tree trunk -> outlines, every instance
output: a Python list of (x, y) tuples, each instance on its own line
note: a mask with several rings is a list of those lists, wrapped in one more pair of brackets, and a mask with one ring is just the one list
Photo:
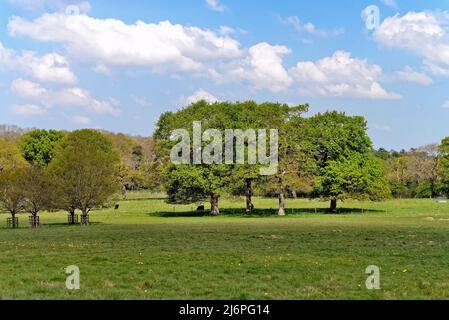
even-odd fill
[(75, 223), (75, 210), (73, 209), (69, 209), (69, 213), (71, 217), (71, 221), (70, 224), (74, 225)]
[(126, 188), (123, 184), (122, 189), (122, 199), (124, 202), (127, 198), (127, 195)]
[(19, 226), (16, 225), (16, 213), (11, 213), (12, 217), (12, 228), (15, 229)]
[(85, 225), (85, 226), (89, 225), (89, 216), (88, 211), (84, 210), (82, 212), (81, 221), (81, 225)]
[(337, 213), (337, 199), (332, 199), (331, 201), (330, 208), (330, 212), (333, 213)]
[(211, 215), (212, 215), (216, 216), (220, 214), (219, 207), (218, 202), (219, 204), (219, 196), (217, 195), (211, 195)]
[(32, 212), (34, 213), (31, 213), (33, 218), (31, 227), (34, 228), (38, 228), (37, 219), (37, 218), (38, 213), (36, 212)]
[(297, 193), (294, 189), (292, 192), (292, 197), (295, 199), (297, 199), (298, 195), (297, 197)]
[(278, 215), (281, 216), (285, 216), (285, 190), (282, 186), (280, 193), (279, 194), (279, 210)]
[(252, 194), (253, 196), (252, 189), (252, 180), (250, 179), (246, 179), (246, 212), (252, 212), (254, 207), (252, 203)]

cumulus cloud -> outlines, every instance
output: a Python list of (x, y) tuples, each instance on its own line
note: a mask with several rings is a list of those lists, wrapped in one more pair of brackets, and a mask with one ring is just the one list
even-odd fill
[[(45, 14), (34, 20), (28, 20), (18, 17), (11, 18), (8, 25), (10, 36), (24, 36), (40, 41), (62, 44), (66, 49), (69, 57), (89, 62), (95, 72), (110, 75), (113, 66), (147, 67), (155, 72), (168, 72), (179, 76), (179, 72), (188, 71), (193, 74), (201, 74), (220, 82), (244, 83), (256, 90), (268, 90), (274, 92), (279, 92), (300, 86), (300, 92), (313, 95), (353, 97), (377, 99), (395, 99), (401, 96), (384, 89), (380, 83), (383, 71), (379, 66), (370, 64), (365, 60), (353, 58), (349, 52), (339, 51), (330, 57), (315, 61), (302, 61), (289, 70), (284, 63), (284, 57), (292, 52), (285, 46), (262, 42), (252, 46), (245, 50), (241, 50), (239, 42), (229, 36), (236, 30), (224, 26), (215, 31), (193, 27), (188, 27), (166, 21), (155, 23), (147, 23), (140, 21), (130, 25), (116, 19), (99, 19), (83, 15), (68, 15), (57, 13)], [(20, 59), (23, 70), (38, 80), (73, 84), (77, 79), (70, 70), (66, 58), (56, 54), (50, 54), (41, 57), (34, 53), (24, 53)], [(66, 104), (82, 106), (112, 114), (117, 110), (110, 101), (103, 102), (92, 98), (88, 91), (74, 87), (51, 92), (36, 83), (18, 83), (22, 85), (22, 91), (34, 92), (45, 105), (56, 105), (55, 101), (61, 101)], [(297, 18), (292, 17), (289, 22), (308, 33), (324, 37), (334, 33), (321, 30), (311, 24), (303, 23)], [(10, 51), (0, 46), (0, 61), (10, 59)], [(415, 81), (425, 82), (423, 75), (413, 74)], [(217, 98), (205, 95), (208, 98)]]
[(214, 11), (221, 12), (225, 11), (226, 9), (226, 7), (225, 6), (221, 4), (219, 0), (205, 0), (206, 4), (206, 6), (210, 9)]
[(396, 72), (396, 78), (401, 81), (414, 83), (425, 86), (432, 85), (433, 81), (426, 73), (417, 71), (410, 67), (411, 66), (406, 66), (405, 68), (401, 70)]
[(42, 116), (47, 114), (46, 110), (40, 106), (31, 104), (24, 104), (20, 105), (13, 105), (11, 108), (14, 113), (21, 116), (27, 117), (31, 117)]
[(209, 103), (213, 103), (218, 102), (220, 100), (213, 95), (205, 90), (200, 88), (199, 90), (198, 90), (192, 95), (186, 98), (182, 99), (187, 106), (199, 101), (203, 100)]
[(100, 74), (107, 76), (111, 76), (112, 75), (112, 71), (109, 68), (102, 64), (100, 64), (93, 68), (93, 70), (94, 72)]
[(25, 52), (20, 56), (18, 56), (16, 60), (19, 67), (25, 71), (28, 74), (42, 81), (66, 84), (73, 84), (77, 81), (76, 77), (70, 69), (66, 58), (58, 54), (52, 53), (41, 56), (36, 55), (34, 52)]
[(230, 78), (231, 79), (243, 80), (248, 82), (256, 89), (265, 89), (277, 92), (287, 89), (291, 85), (292, 80), (287, 71), (283, 65), (283, 56), (291, 53), (290, 49), (284, 46), (276, 45), (271, 45), (265, 42), (262, 42), (249, 48), (247, 56), (228, 70)]
[(2, 64), (4, 68), (17, 69), (22, 71), (40, 81), (67, 84), (72, 84), (77, 81), (76, 77), (70, 68), (68, 62), (65, 57), (55, 53), (51, 53), (41, 56), (34, 52), (30, 51), (25, 51), (19, 55), (12, 50), (5, 48), (0, 41), (0, 67)]
[(94, 98), (91, 95), (88, 90), (76, 87), (66, 88), (56, 91), (48, 90), (37, 83), (19, 78), (13, 81), (11, 85), (11, 91), (20, 97), (49, 108), (57, 106), (61, 106), (82, 107), (92, 112), (100, 114), (109, 114), (116, 116), (121, 112), (116, 108), (108, 101), (101, 101)]
[(434, 70), (438, 75), (437, 71), (441, 68), (446, 69), (449, 67), (449, 36), (448, 32), (449, 16), (449, 12), (445, 11), (443, 12), (409, 12), (403, 16), (397, 15), (385, 19), (374, 33), (374, 39), (381, 44), (387, 47), (405, 49), (423, 58), (424, 62), (428, 65), (433, 66), (430, 71)]
[(48, 93), (46, 89), (41, 86), (40, 84), (19, 78), (19, 79), (14, 80), (11, 85), (11, 90), (16, 94), (24, 98), (32, 99), (36, 99), (37, 100), (46, 97), (47, 93)]
[(449, 68), (444, 67), (440, 65), (432, 63), (428, 61), (424, 61), (424, 65), (426, 70), (434, 75), (439, 76), (449, 76)]
[(0, 67), (2, 67), (4, 68), (8, 66), (12, 63), (13, 59), (13, 52), (9, 49), (3, 46), (2, 42), (0, 40)]
[(379, 81), (382, 75), (382, 70), (380, 66), (373, 64), (369, 64), (367, 60), (363, 60), (351, 57), (351, 53), (343, 51), (337, 51), (333, 55), (314, 62), (310, 61), (298, 62), (296, 66), (289, 71), (294, 80), (301, 85), (300, 92), (307, 95), (313, 95), (362, 98), (375, 99), (399, 99), (400, 95), (388, 91), (382, 87)]
[(61, 43), (65, 46), (70, 54), (80, 58), (92, 61), (96, 64), (101, 61), (103, 65), (146, 66), (151, 67), (155, 71), (166, 70), (183, 71), (202, 70), (203, 64), (211, 60), (234, 58), (240, 56), (240, 46), (239, 42), (227, 36), (220, 35), (212, 31), (193, 27), (189, 27), (165, 21), (156, 24), (139, 21), (134, 24), (128, 24), (116, 19), (98, 19), (83, 15), (68, 15), (57, 13), (43, 15), (31, 22), (20, 17), (13, 17), (8, 24), (9, 31), (11, 36), (26, 36), (39, 41)]

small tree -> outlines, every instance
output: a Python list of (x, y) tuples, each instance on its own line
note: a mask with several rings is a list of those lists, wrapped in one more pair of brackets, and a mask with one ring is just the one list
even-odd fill
[(0, 174), (0, 203), (3, 208), (11, 214), (12, 220), (12, 227), (15, 228), (17, 227), (15, 220), (16, 220), (16, 215), (24, 210), (26, 201), (24, 190), (25, 189), (24, 180), (24, 176), (25, 176), (23, 168), (17, 168), (13, 170), (3, 170)]
[(331, 200), (330, 211), (336, 212), (338, 200), (349, 198), (358, 198), (367, 196), (376, 198), (383, 193), (383, 197), (390, 192), (384, 180), (382, 167), (369, 156), (372, 149), (372, 143), (367, 133), (367, 121), (362, 117), (354, 117), (348, 116), (344, 113), (334, 112), (327, 112), (323, 114), (318, 114), (308, 119), (307, 124), (304, 128), (302, 136), (307, 141), (305, 149), (316, 162), (317, 186), (316, 190), (322, 197)]
[(318, 185), (318, 189), (323, 197), (331, 200), (330, 212), (337, 213), (337, 200), (344, 200), (348, 198), (378, 200), (385, 199), (390, 193), (389, 187), (384, 178), (384, 173), (382, 168), (375, 158), (368, 155), (357, 153), (352, 154), (352, 155), (329, 161), (327, 166), (321, 169)]
[(63, 139), (57, 149), (54, 161), (50, 165), (50, 169), (55, 180), (58, 191), (62, 196), (58, 202), (60, 208), (74, 213), (74, 208), (79, 209), (82, 213), (82, 222), (87, 220), (88, 215), (93, 208), (104, 205), (109, 199), (113, 195), (120, 190), (118, 178), (118, 166), (119, 162), (117, 154), (112, 150), (112, 146), (109, 140), (104, 137), (101, 133), (93, 130), (81, 130), (70, 133), (65, 139)]
[(51, 185), (47, 170), (39, 166), (31, 166), (24, 170), (24, 186), (25, 206), (24, 204), (25, 211), (31, 214), (33, 218), (35, 222), (40, 211), (48, 209), (51, 207), (53, 191), (50, 187)]

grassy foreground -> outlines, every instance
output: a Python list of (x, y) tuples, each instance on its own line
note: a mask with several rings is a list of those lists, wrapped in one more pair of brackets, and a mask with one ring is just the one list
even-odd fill
[[(327, 203), (304, 200), (288, 200), (289, 216), (283, 218), (275, 217), (276, 199), (254, 199), (260, 217), (247, 217), (237, 210), (245, 204), (242, 199), (222, 200), (221, 205), (227, 215), (219, 217), (191, 217), (192, 206), (168, 206), (162, 199), (150, 198), (144, 194), (134, 194), (130, 200), (122, 202), (118, 211), (108, 210), (93, 212), (91, 216), (92, 226), (86, 227), (64, 225), (67, 217), (64, 213), (41, 214), (41, 220), (44, 226), (38, 230), (27, 229), (27, 215), (20, 216), (22, 229), (18, 230), (5, 230), (6, 214), (0, 214), (0, 299), (416, 299), (449, 299), (449, 203), (439, 203), (434, 200), (398, 200), (381, 203), (348, 202), (340, 205), (345, 208), (340, 215), (328, 215), (321, 213), (320, 208), (327, 208)], [(78, 265), (81, 272), (81, 291), (68, 291), (65, 287), (65, 266)], [(368, 291), (365, 286), (365, 268), (371, 264), (381, 268), (381, 291)]]

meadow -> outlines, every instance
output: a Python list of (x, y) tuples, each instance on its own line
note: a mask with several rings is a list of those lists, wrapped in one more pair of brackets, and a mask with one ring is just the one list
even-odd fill
[[(35, 231), (28, 228), (26, 214), (20, 215), (21, 228), (17, 230), (5, 229), (7, 214), (0, 214), (0, 299), (447, 299), (449, 295), (449, 203), (441, 203), (435, 200), (394, 200), (378, 203), (351, 201), (339, 203), (340, 213), (333, 215), (324, 213), (329, 203), (312, 200), (287, 200), (287, 217), (276, 217), (277, 199), (254, 198), (256, 212), (248, 216), (241, 209), (244, 205), (244, 199), (221, 199), (222, 217), (199, 216), (195, 211), (196, 206), (174, 206), (166, 204), (162, 196), (136, 192), (120, 203), (120, 210), (107, 209), (91, 212), (91, 226), (86, 227), (66, 225), (67, 215), (63, 213), (44, 213), (40, 215), (43, 226)], [(65, 267), (76, 264), (81, 270), (80, 291), (70, 291), (65, 288)], [(381, 271), (381, 290), (367, 290), (365, 269), (370, 265), (378, 265)]]

